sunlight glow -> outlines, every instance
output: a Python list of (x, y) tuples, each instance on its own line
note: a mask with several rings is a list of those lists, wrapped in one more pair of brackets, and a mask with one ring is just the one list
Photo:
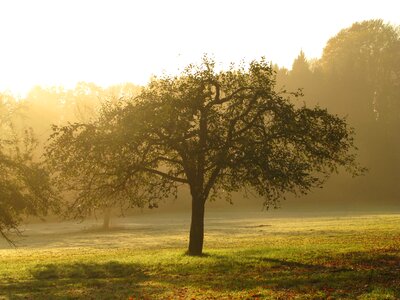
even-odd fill
[(399, 4), (397, 0), (368, 1), (323, 1), (313, 0), (255, 1), (190, 1), (176, 0), (168, 1), (88, 0), (82, 1), (68, 0), (17, 0), (0, 2), (0, 33), (2, 45), (0, 49), (0, 91), (8, 90), (13, 93), (22, 95), (35, 85), (62, 85), (66, 87), (74, 86), (79, 81), (93, 82), (102, 86), (125, 82), (145, 84), (152, 74), (159, 74), (164, 71), (173, 72), (189, 63), (198, 61), (207, 52), (223, 63), (244, 59), (249, 60), (263, 56), (275, 63), (290, 68), (293, 60), (302, 48), (309, 58), (319, 57), (326, 42), (340, 30), (357, 21), (375, 18), (381, 18), (394, 24), (398, 23)]

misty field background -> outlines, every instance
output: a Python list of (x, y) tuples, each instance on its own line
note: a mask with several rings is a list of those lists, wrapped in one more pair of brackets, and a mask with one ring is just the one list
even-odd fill
[(201, 257), (188, 257), (185, 253), (188, 238), (187, 231), (190, 221), (188, 213), (162, 213), (153, 219), (150, 212), (113, 220), (113, 227), (108, 231), (99, 230), (100, 220), (88, 220), (84, 222), (42, 223), (32, 224), (25, 228), (24, 236), (17, 239), (19, 247), (14, 249), (2, 241), (0, 253), (0, 299), (399, 299), (400, 292), (400, 214), (352, 214), (323, 213), (319, 215), (309, 213), (257, 212), (224, 212), (212, 211), (207, 214), (206, 221), (205, 255)]

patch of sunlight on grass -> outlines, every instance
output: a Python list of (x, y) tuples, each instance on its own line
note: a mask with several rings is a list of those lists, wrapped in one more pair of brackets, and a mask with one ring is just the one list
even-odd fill
[(361, 295), (360, 295), (358, 299), (363, 300), (394, 300), (398, 299), (393, 291), (389, 289), (379, 288), (375, 288), (377, 289), (372, 289), (372, 291), (364, 293)]

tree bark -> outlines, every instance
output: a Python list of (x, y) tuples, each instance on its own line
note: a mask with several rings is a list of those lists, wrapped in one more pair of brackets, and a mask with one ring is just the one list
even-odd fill
[(192, 211), (190, 231), (189, 242), (188, 255), (197, 256), (202, 255), (204, 235), (204, 222), (205, 202), (202, 197), (194, 196), (192, 194)]
[(105, 230), (108, 230), (110, 227), (111, 212), (111, 208), (109, 207), (105, 207), (104, 210), (103, 220), (103, 224), (102, 228)]

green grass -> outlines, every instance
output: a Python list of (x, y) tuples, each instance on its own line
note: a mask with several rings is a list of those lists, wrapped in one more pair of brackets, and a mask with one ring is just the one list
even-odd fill
[[(33, 246), (28, 244), (18, 249), (0, 249), (0, 299), (306, 299), (400, 299), (400, 215), (378, 215), (371, 216), (308, 218), (284, 218), (266, 219), (248, 218), (229, 219), (225, 217), (210, 219), (205, 241), (205, 255), (201, 257), (189, 257), (184, 254), (186, 246), (186, 233), (179, 222), (162, 231), (167, 225), (160, 224), (140, 229), (126, 227), (107, 233), (93, 231), (66, 233), (63, 237), (52, 232), (43, 238), (42, 244), (38, 243), (38, 237), (32, 234)], [(52, 238), (72, 241), (60, 247), (52, 247)], [(111, 239), (116, 241), (113, 248), (100, 242)], [(77, 241), (85, 240), (86, 244)], [(159, 226), (161, 233), (156, 230)]]

